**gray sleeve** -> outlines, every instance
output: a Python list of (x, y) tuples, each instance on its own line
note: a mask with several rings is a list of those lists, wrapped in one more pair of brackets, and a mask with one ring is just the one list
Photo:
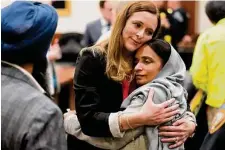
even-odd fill
[[(144, 127), (140, 127), (133, 130), (129, 130), (125, 132), (123, 132), (122, 137), (116, 138), (116, 137), (108, 139), (107, 140), (109, 143), (111, 148), (115, 149), (119, 149), (123, 147), (127, 144), (131, 142), (134, 139), (141, 135), (144, 131)], [(129, 104), (124, 111), (120, 112), (122, 114), (132, 113), (140, 111), (140, 110), (143, 105), (145, 101), (145, 96), (143, 94), (139, 94), (139, 95), (133, 97), (130, 102)], [(114, 113), (114, 119), (112, 117), (111, 120), (119, 120), (118, 119), (119, 113)], [(113, 123), (115, 124), (110, 123), (109, 125), (110, 125), (115, 128), (115, 126), (118, 126), (119, 129), (119, 124)], [(116, 135), (116, 133), (112, 133), (112, 135)], [(113, 131), (117, 131), (115, 130), (111, 130), (111, 132)]]
[[(74, 136), (83, 141), (85, 141), (90, 144), (96, 147), (104, 149), (120, 149), (125, 146), (129, 143), (135, 138), (142, 134), (144, 128), (140, 128), (135, 130), (129, 130), (125, 132), (122, 133), (123, 136), (121, 138), (115, 137), (105, 137), (107, 138), (101, 137), (94, 137), (86, 135), (81, 131), (80, 125), (78, 120), (76, 114), (70, 114), (70, 116), (67, 116), (64, 121), (64, 125), (66, 132)], [(119, 114), (120, 113), (113, 113), (115, 117), (112, 118), (119, 120), (117, 119)]]
[(123, 147), (139, 136), (144, 132), (144, 128), (142, 127), (133, 130), (129, 130), (121, 133), (119, 130), (118, 118), (120, 114), (121, 113), (130, 113), (139, 111), (141, 107), (143, 104), (143, 97), (141, 96), (134, 96), (133, 99), (127, 108), (122, 112), (112, 113), (110, 114), (109, 121), (110, 130), (115, 137), (110, 138), (110, 137), (105, 138), (103, 137), (93, 137), (85, 135), (81, 130), (80, 125), (75, 114), (72, 114), (64, 120), (64, 125), (66, 132), (72, 135), (73, 135), (79, 139), (87, 142), (99, 148), (106, 149), (119, 149)]
[(113, 137), (118, 138), (123, 138), (125, 134), (125, 132), (121, 132), (120, 129), (119, 125), (119, 121), (118, 119), (120, 114), (123, 114), (136, 112), (140, 111), (141, 108), (143, 104), (144, 100), (144, 95), (143, 95), (139, 94), (141, 95), (135, 96), (133, 97), (131, 101), (128, 102), (130, 103), (123, 103), (123, 107), (127, 108), (124, 111), (115, 113), (111, 113), (109, 117), (109, 127), (111, 132), (113, 136)]
[(43, 150), (41, 149), (48, 150), (67, 150), (66, 139), (65, 130), (64, 132), (63, 125), (62, 113), (56, 106), (54, 107), (46, 108), (49, 107), (48, 105), (44, 108), (42, 108), (38, 111), (33, 111), (38, 114), (29, 114), (35, 116), (30, 126), (30, 128), (26, 137), (27, 139), (26, 150)]
[[(149, 88), (153, 88), (154, 89), (153, 102), (157, 104), (159, 104), (168, 100), (173, 97), (171, 95), (171, 94), (169, 90), (163, 86), (159, 84), (154, 84), (154, 87), (144, 88), (142, 89), (134, 95), (129, 99), (123, 103), (122, 107), (127, 108), (122, 112), (121, 112), (122, 114), (138, 112), (141, 108), (145, 102), (147, 98), (149, 90)], [(121, 148), (122, 144), (125, 144), (120, 142), (122, 141), (126, 141), (128, 143), (132, 141), (132, 139), (137, 137), (142, 134), (143, 134), (144, 130), (144, 127), (139, 127), (139, 128), (125, 132), (125, 133), (122, 138), (113, 139), (113, 144), (115, 144), (116, 148)], [(178, 103), (179, 105), (180, 101), (186, 101), (183, 95), (180, 96), (182, 97), (177, 98), (175, 102), (171, 105)], [(115, 127), (115, 124), (114, 125)]]
[(122, 112), (125, 113), (131, 113), (140, 111), (141, 108), (146, 100), (146, 96), (145, 98), (144, 94), (140, 93), (140, 94), (133, 96), (129, 101), (129, 102), (130, 103), (125, 103), (128, 102), (128, 101), (124, 102), (123, 101), (122, 107), (127, 108)]
[[(136, 95), (131, 97), (132, 98), (128, 101), (124, 102), (122, 106), (126, 108), (124, 111), (116, 113), (111, 113), (109, 118), (109, 122), (110, 130), (115, 137), (111, 138), (99, 138), (87, 136), (82, 133), (80, 129), (80, 125), (76, 126), (74, 124), (70, 125), (67, 123), (65, 123), (65, 121), (68, 122), (77, 122), (75, 121), (69, 121), (69, 120), (74, 119), (76, 119), (76, 115), (75, 114), (68, 120), (64, 120), (64, 123), (64, 125), (68, 126), (70, 129), (69, 133), (76, 133), (71, 135), (73, 135), (80, 139), (85, 141), (97, 147), (105, 149), (119, 149), (123, 147), (139, 136), (144, 133), (144, 127), (140, 127), (133, 130), (129, 130), (125, 132), (120, 133), (119, 131), (118, 116), (119, 116), (121, 112), (122, 114), (138, 112), (141, 108), (146, 100), (146, 96), (147, 94), (144, 95), (142, 91), (140, 93)], [(158, 101), (154, 103), (160, 103), (160, 100), (167, 100), (167, 98), (166, 94), (162, 93), (161, 89), (153, 89), (156, 90), (154, 94), (153, 101)]]
[(192, 112), (186, 111), (184, 115), (184, 118), (189, 118), (189, 120), (193, 122), (197, 125), (196, 117), (195, 116)]

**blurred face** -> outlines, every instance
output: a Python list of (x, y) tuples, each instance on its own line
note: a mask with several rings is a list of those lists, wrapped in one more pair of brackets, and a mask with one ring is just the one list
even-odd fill
[(157, 19), (157, 15), (144, 11), (140, 12), (137, 12), (130, 16), (128, 20), (127, 21), (122, 33), (123, 40), (125, 49), (129, 52), (133, 52), (143, 45), (146, 42), (152, 39), (153, 34), (157, 27), (158, 20)]
[(140, 48), (138, 49), (136, 54), (135, 57), (135, 69), (134, 67), (135, 73), (135, 77), (137, 85), (143, 85), (147, 83), (152, 81), (157, 75), (161, 70), (163, 65), (162, 59), (155, 53), (153, 49), (146, 44)]
[(101, 8), (100, 10), (105, 20), (106, 20), (111, 23), (112, 21), (112, 2), (110, 1), (106, 1), (104, 4), (104, 8)]

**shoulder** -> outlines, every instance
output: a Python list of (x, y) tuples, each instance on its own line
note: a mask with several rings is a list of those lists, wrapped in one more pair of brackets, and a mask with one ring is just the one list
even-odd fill
[[(49, 98), (43, 94), (41, 92), (31, 99), (29, 103), (27, 103), (27, 107), (29, 107), (30, 111), (29, 111), (31, 123), (32, 125), (33, 123), (36, 127), (35, 122), (42, 122), (43, 124), (51, 122), (56, 122), (54, 123), (61, 124), (62, 122), (62, 116), (63, 116), (62, 112), (58, 106)], [(57, 126), (59, 125), (54, 125)], [(40, 121), (37, 121), (38, 120)]]
[[(55, 103), (50, 99), (42, 93), (28, 84), (20, 80), (10, 77), (11, 81), (6, 85), (2, 86), (2, 92), (1, 103), (2, 107), (1, 115), (3, 124), (2, 125), (2, 130), (5, 130), (2, 133), (3, 136), (13, 136), (12, 140), (16, 139), (18, 141), (23, 141), (24, 138), (29, 137), (29, 141), (34, 139), (38, 133), (40, 135), (46, 131), (42, 131), (48, 127), (53, 127), (58, 129), (57, 126), (62, 126), (63, 121), (62, 120), (62, 115), (61, 111)], [(53, 131), (56, 132), (58, 131)]]
[[(2, 94), (2, 109), (4, 109), (4, 112), (3, 112), (1, 117), (6, 118), (10, 117), (15, 119), (8, 120), (7, 124), (13, 124), (17, 121), (21, 123), (23, 127), (24, 130), (27, 130), (30, 126), (34, 119), (35, 121), (38, 117), (38, 120), (43, 123), (47, 122), (47, 120), (54, 116), (58, 116), (59, 117), (63, 115), (57, 105), (53, 103), (53, 101), (46, 96), (45, 95), (34, 88), (21, 81), (16, 84), (10, 84), (1, 88), (4, 90), (4, 94)], [(17, 119), (18, 117), (19, 115), (19, 120)], [(13, 93), (12, 95), (12, 91), (13, 89)], [(8, 114), (10, 111), (10, 115)]]
[(28, 117), (27, 115), (28, 121), (32, 121), (30, 123), (30, 127), (32, 126), (41, 130), (47, 125), (53, 127), (61, 125), (63, 121), (63, 115), (61, 110), (60, 109), (53, 101), (43, 94), (38, 94), (38, 95), (32, 98), (28, 104), (27, 102), (27, 108), (28, 106), (30, 110), (26, 113), (30, 115)]
[(40, 115), (35, 116), (37, 117), (41, 117), (39, 118), (44, 120), (42, 121), (48, 122), (48, 120), (54, 120), (58, 122), (61, 120), (62, 120), (62, 113), (59, 107), (50, 99), (46, 96), (42, 94), (38, 96), (34, 99), (36, 101), (35, 105), (32, 107), (35, 107), (31, 110), (35, 112)]
[(219, 26), (214, 26), (210, 28), (203, 32), (199, 37), (198, 41), (200, 41), (205, 44), (211, 44), (217, 42), (225, 42), (225, 30)]
[(155, 83), (151, 83), (149, 84), (150, 88), (150, 89), (154, 90), (154, 98), (153, 96), (154, 102), (158, 102), (160, 103), (164, 102), (164, 101), (172, 98), (172, 96), (171, 92), (166, 85), (162, 84), (157, 82), (157, 81), (157, 80), (153, 82)]
[[(3, 92), (4, 91), (2, 94), (2, 102), (5, 104), (7, 104), (11, 105), (9, 107), (13, 106), (17, 106), (16, 110), (17, 109), (29, 108), (30, 109), (26, 109), (27, 113), (29, 111), (35, 111), (37, 107), (37, 109), (41, 109), (41, 107), (45, 107), (47, 106), (51, 109), (57, 110), (59, 111), (58, 107), (54, 104), (52, 100), (46, 96), (41, 92), (37, 89), (33, 87), (29, 84), (23, 81), (19, 80), (15, 78), (8, 78), (12, 80), (11, 81), (10, 83), (9, 81), (7, 85), (4, 84), (2, 87)], [(21, 110), (21, 111), (25, 111), (26, 110)], [(12, 92), (13, 90), (13, 94)]]
[(171, 98), (171, 96), (170, 92), (167, 88), (167, 87), (162, 84), (150, 82), (151, 83), (148, 83), (140, 87), (134, 91), (129, 95), (134, 96), (138, 96), (142, 95), (143, 100), (144, 99), (147, 99), (149, 91), (152, 90), (154, 91), (153, 101), (157, 103), (161, 103), (161, 100), (166, 100)]
[(92, 27), (96, 25), (96, 24), (100, 24), (100, 22), (101, 24), (100, 19), (98, 19), (93, 21), (92, 21), (87, 24), (87, 27)]
[[(79, 74), (82, 72), (87, 71), (90, 73), (93, 73), (93, 70), (96, 74), (99, 71), (104, 72), (106, 63), (106, 58), (104, 53), (102, 49), (97, 46), (93, 46), (91, 47), (83, 48), (80, 52), (77, 59), (76, 63), (76, 67), (75, 76)], [(79, 70), (83, 70), (81, 72)]]
[(88, 47), (84, 48), (80, 51), (78, 61), (83, 57), (86, 57), (92, 59), (100, 59), (100, 60), (105, 58), (105, 49), (99, 46), (90, 46), (92, 47)]

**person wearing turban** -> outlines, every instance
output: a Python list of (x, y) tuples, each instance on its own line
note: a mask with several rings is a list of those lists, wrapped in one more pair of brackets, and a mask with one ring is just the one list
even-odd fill
[(65, 134), (63, 127), (63, 123), (62, 114), (60, 110), (48, 96), (49, 96), (45, 83), (45, 75), (47, 64), (47, 60), (46, 55), (57, 26), (58, 16), (54, 8), (51, 6), (37, 2), (21, 1), (16, 1), (1, 10), (1, 59), (1, 84), (2, 88), (1, 95), (1, 141), (2, 149), (7, 150), (19, 149), (28, 150), (44, 149), (65, 150), (67, 149)]

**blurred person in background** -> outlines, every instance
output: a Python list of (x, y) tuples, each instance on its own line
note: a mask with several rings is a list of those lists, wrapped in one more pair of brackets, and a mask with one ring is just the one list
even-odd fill
[[(201, 34), (198, 39), (194, 52), (193, 58), (192, 65), (190, 69), (190, 73), (191, 73), (194, 85), (199, 89), (205, 92), (207, 95), (206, 101), (204, 102), (206, 105), (206, 113), (209, 130), (217, 123), (212, 121), (219, 108), (224, 104), (225, 100), (225, 91), (224, 93), (225, 85), (225, 63), (224, 59), (225, 53), (224, 49), (225, 45), (225, 1), (210, 1), (206, 3), (205, 11), (211, 22), (215, 25)], [(224, 136), (218, 136), (216, 131), (215, 133), (209, 133), (203, 145), (207, 144), (207, 141), (212, 141), (209, 139), (213, 139), (214, 135), (219, 138)], [(213, 142), (209, 142), (209, 146), (203, 146), (206, 150), (218, 149), (211, 145), (216, 144), (217, 139)], [(223, 119), (223, 117), (219, 119)]]
[(167, 18), (169, 22), (165, 27), (168, 29), (168, 34), (171, 36), (168, 42), (171, 41), (171, 44), (175, 47), (173, 48), (177, 49), (177, 45), (183, 38), (187, 33), (188, 27), (188, 16), (187, 12), (183, 9), (180, 1), (176, 1), (170, 0), (168, 1), (167, 2), (167, 11), (168, 13)]
[(201, 34), (198, 39), (194, 52), (192, 65), (190, 69), (190, 73), (191, 73), (194, 85), (198, 88), (206, 92), (207, 98), (205, 102), (208, 106), (207, 111), (207, 117), (209, 128), (213, 117), (215, 112), (225, 101), (225, 91), (224, 93), (225, 85), (225, 64), (224, 59), (225, 53), (224, 49), (225, 45), (225, 1), (209, 1), (206, 5), (205, 11), (207, 15), (210, 20), (214, 25), (214, 26)]
[(112, 21), (112, 2), (108, 0), (100, 0), (99, 3), (100, 11), (102, 15), (102, 17), (98, 19), (87, 24), (84, 35), (83, 39), (81, 43), (83, 47), (86, 47), (94, 45), (97, 40), (98, 40), (101, 35), (110, 30), (110, 28)]
[(115, 23), (117, 15), (119, 12), (120, 11), (121, 11), (124, 6), (130, 2), (131, 2), (133, 1), (128, 1), (114, 0), (116, 1), (112, 1), (112, 20), (111, 18), (112, 23), (109, 31), (106, 32), (101, 35), (97, 41), (96, 44), (98, 44), (105, 40), (106, 40), (110, 37), (112, 30), (113, 26)]
[(171, 37), (172, 36), (168, 35), (169, 34), (168, 30), (170, 26), (169, 20), (168, 19), (168, 15), (169, 15), (167, 11), (166, 6), (167, 1), (163, 1), (153, 0), (152, 2), (156, 5), (159, 10), (160, 13), (161, 25), (159, 32), (157, 35), (157, 38), (163, 39), (164, 40), (170, 43), (171, 43)]
[(62, 113), (58, 107), (51, 100), (46, 78), (47, 60), (46, 55), (57, 26), (58, 18), (57, 13), (53, 7), (48, 5), (37, 2), (21, 1), (17, 1), (1, 10), (1, 35), (1, 53), (2, 57), (1, 66), (1, 95), (1, 145), (3, 150), (14, 150), (18, 149), (25, 150), (38, 150), (43, 149), (66, 150), (67, 148), (65, 136), (65, 132), (63, 128), (63, 124)]

